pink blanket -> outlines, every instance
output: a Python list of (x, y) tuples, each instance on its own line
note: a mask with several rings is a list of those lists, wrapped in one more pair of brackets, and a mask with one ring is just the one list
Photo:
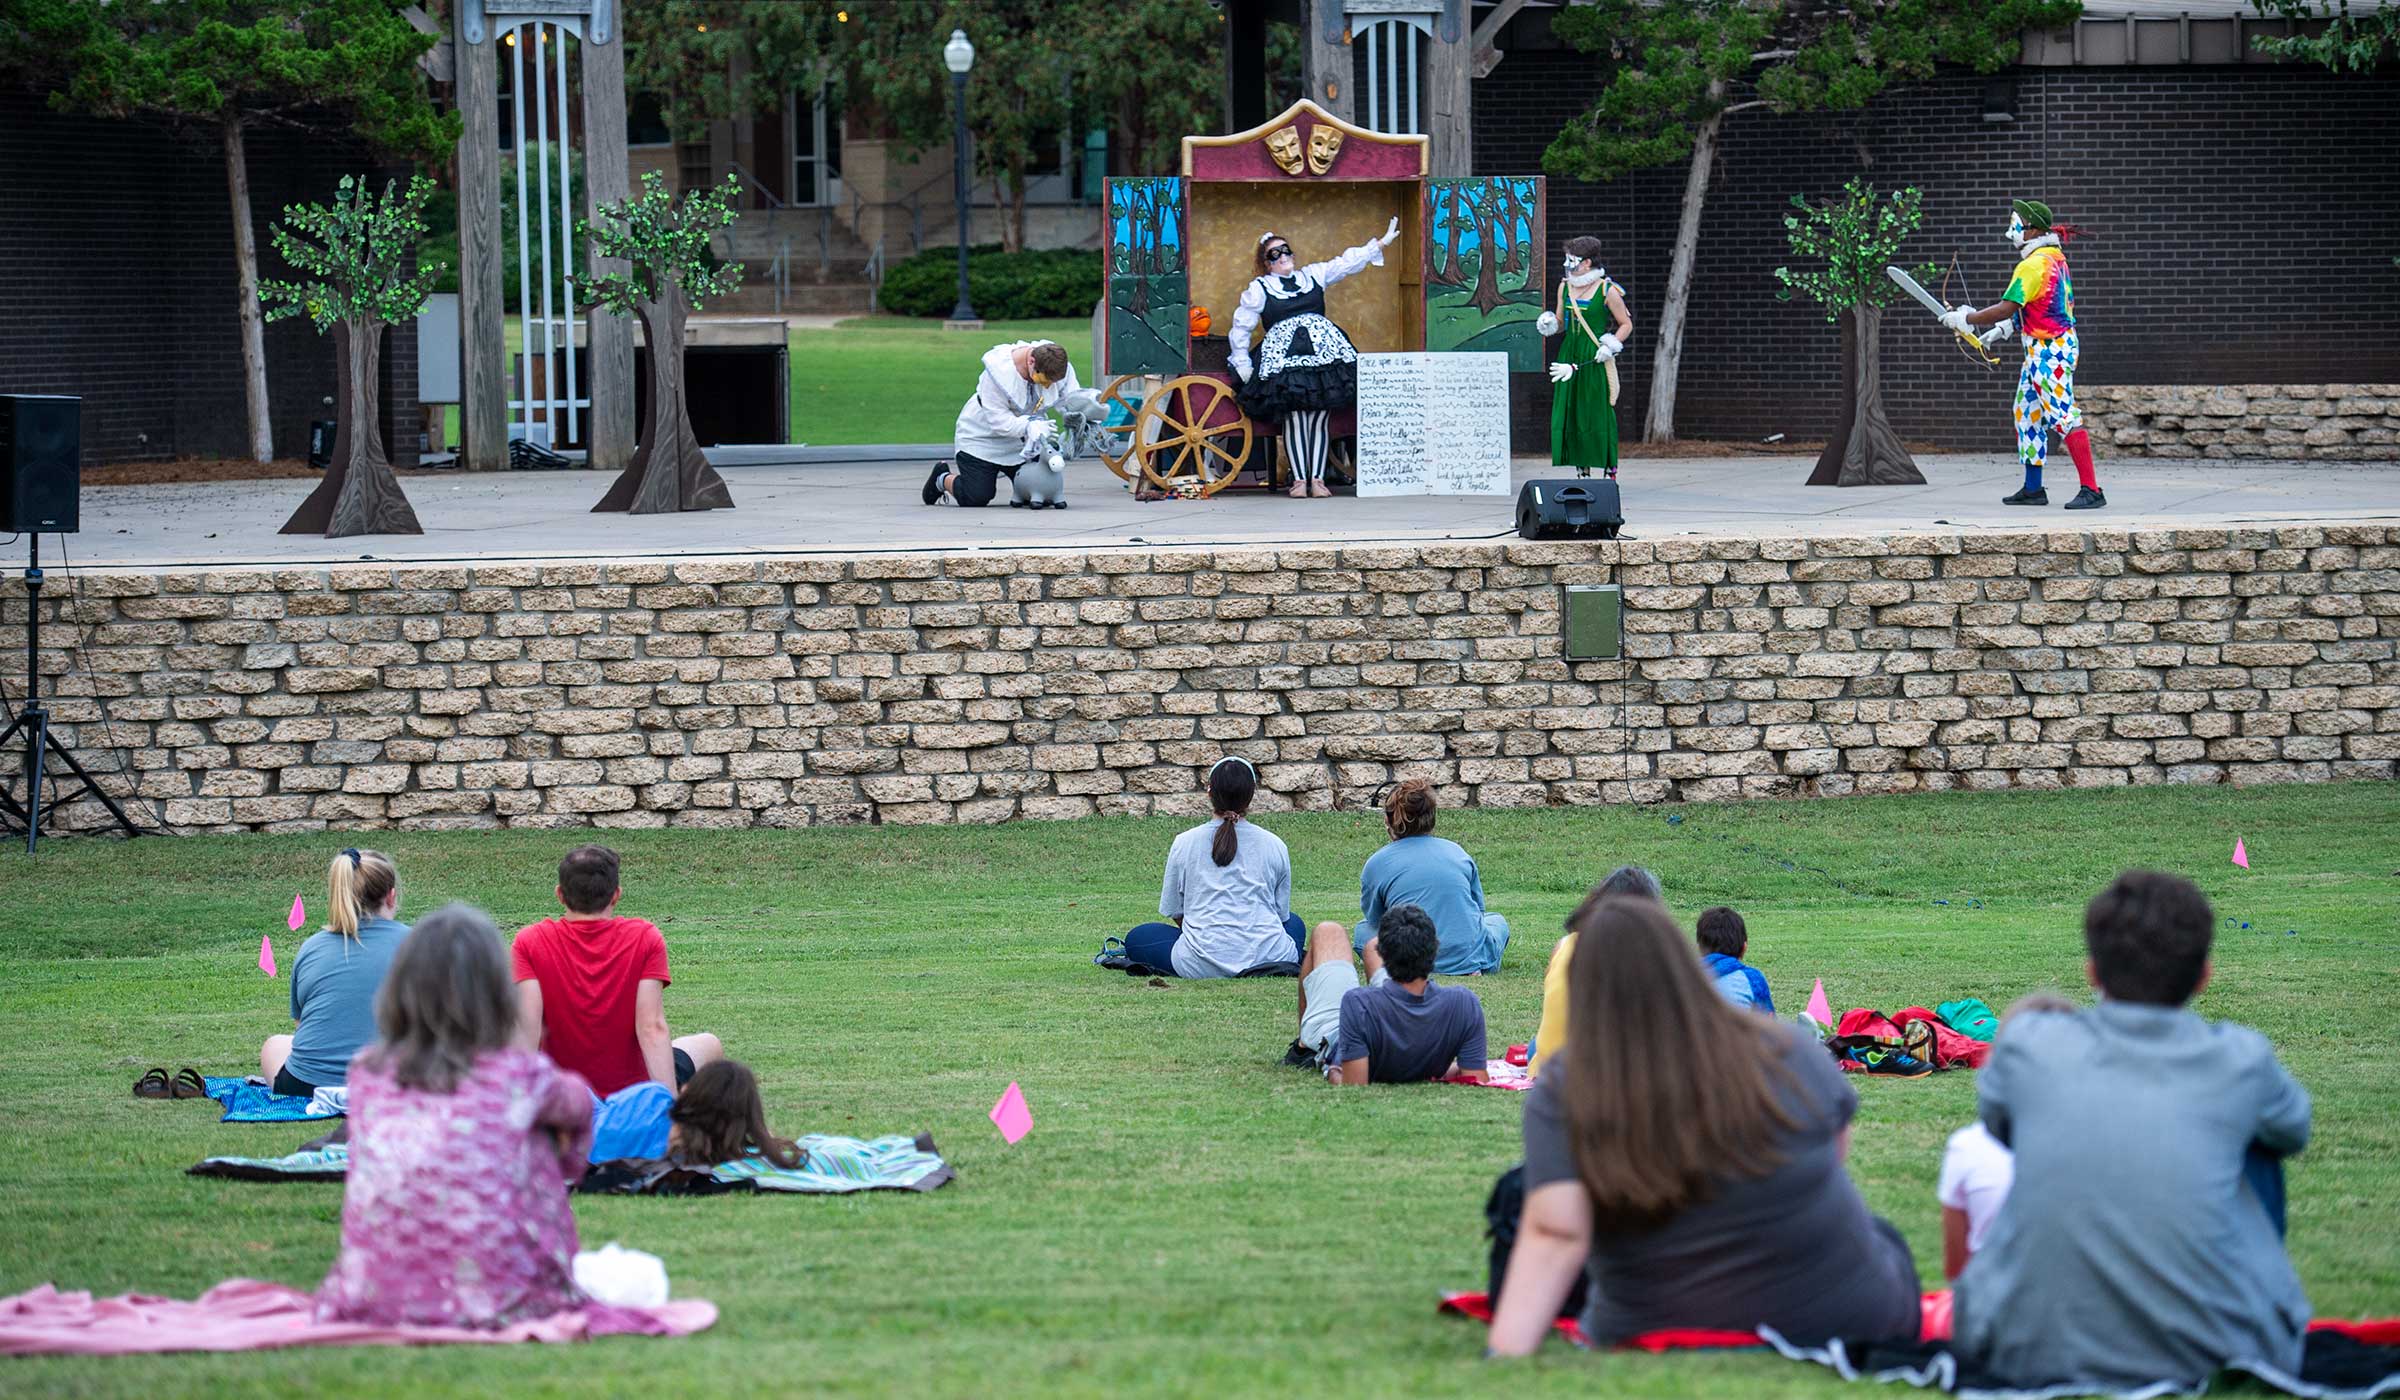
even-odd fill
[(562, 1342), (612, 1335), (682, 1336), (711, 1327), (718, 1316), (714, 1304), (703, 1300), (676, 1300), (654, 1309), (628, 1309), (597, 1304), (497, 1330), (316, 1322), (312, 1295), (259, 1280), (235, 1279), (219, 1284), (193, 1302), (136, 1294), (99, 1299), (86, 1292), (61, 1293), (48, 1283), (0, 1301), (0, 1355), (103, 1355), (184, 1351), (242, 1351), (301, 1346)]

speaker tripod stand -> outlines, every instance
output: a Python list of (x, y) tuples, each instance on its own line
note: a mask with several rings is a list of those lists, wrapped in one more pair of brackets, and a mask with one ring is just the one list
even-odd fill
[[(29, 537), (29, 562), (24, 572), (27, 594), (26, 697), (6, 729), (0, 732), (0, 751), (5, 751), (22, 734), (26, 748), (22, 770), (29, 778), (24, 801), (20, 802), (13, 793), (13, 781), (0, 788), (0, 816), (10, 828), (23, 827), (29, 856), (37, 849), (45, 805), (56, 808), (89, 796), (99, 799), (126, 837), (142, 835), (113, 796), (102, 789), (69, 749), (50, 730), (48, 709), (41, 703), (39, 658), (41, 617), (39, 602), (44, 576), (39, 564), (39, 533)], [(83, 786), (45, 803), (42, 790), (46, 761), (55, 758)]]

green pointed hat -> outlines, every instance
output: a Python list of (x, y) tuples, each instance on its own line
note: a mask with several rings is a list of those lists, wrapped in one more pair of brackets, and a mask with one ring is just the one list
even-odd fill
[(2053, 215), (2048, 205), (2039, 200), (2012, 200), (2012, 209), (2022, 219), (2029, 229), (2038, 232), (2050, 230), (2053, 226)]

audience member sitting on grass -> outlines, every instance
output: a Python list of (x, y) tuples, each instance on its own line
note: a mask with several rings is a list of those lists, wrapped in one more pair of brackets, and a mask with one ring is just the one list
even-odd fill
[(774, 1136), (768, 1129), (756, 1075), (740, 1061), (720, 1059), (698, 1070), (679, 1094), (647, 1080), (595, 1102), (592, 1160), (667, 1159), (702, 1169), (755, 1153), (778, 1167), (797, 1168), (804, 1156), (790, 1140)]
[[(1573, 916), (1569, 916), (1565, 934), (1554, 947), (1546, 969), (1536, 1038), (1530, 1047), (1528, 1073), (1537, 1077), (1550, 1058), (1564, 1048), (1569, 1024), (1569, 981), (1574, 949), (1578, 940)], [(1664, 902), (1657, 877), (1641, 866), (1623, 865), (1613, 871), (1587, 895), (1584, 908), (1602, 895), (1622, 895)]]
[(2122, 873), (2085, 911), (2087, 971), (2102, 1000), (2087, 1011), (2023, 1013), (1999, 1039), (1978, 1080), (1981, 1122), (2014, 1154), (2014, 1183), (1991, 1231), (1955, 1283), (1955, 1344), (1960, 1355), (2015, 1385), (2130, 1389), (2158, 1383), (2196, 1387), (2233, 1359), (2253, 1360), (2298, 1374), (2309, 1305), (2245, 1159), (2254, 1147), (2276, 1156), (2298, 1152), (2308, 1140), (2312, 1103), (2263, 1036), (2243, 1026), (2205, 1021), (2185, 1005), (2208, 983), (2215, 916), (2206, 898), (2189, 880), (2155, 871)]
[(268, 1036), (259, 1053), (260, 1072), (275, 1094), (312, 1097), (318, 1087), (344, 1086), (351, 1056), (375, 1039), (375, 998), (394, 954), (411, 930), (395, 920), (401, 897), (395, 865), (384, 852), (351, 848), (335, 855), (328, 874), (329, 916), (327, 927), (303, 942), (290, 970), (290, 1003), (295, 1033)]
[(1765, 977), (1744, 961), (1747, 943), (1746, 925), (1739, 913), (1726, 906), (1715, 906), (1701, 912), (1694, 931), (1702, 960), (1720, 995), (1733, 1005), (1773, 1015), (1776, 1011)]
[(1292, 868), (1283, 840), (1245, 819), (1256, 791), (1257, 775), (1248, 760), (1228, 755), (1211, 768), (1207, 784), (1215, 820), (1179, 834), (1166, 860), (1159, 911), (1165, 921), (1137, 925), (1124, 937), (1125, 953), (1139, 963), (1186, 978), (1218, 978), (1269, 973), (1292, 975), (1303, 952), (1305, 926), (1289, 912)]
[(1337, 922), (1318, 924), (1303, 962), (1299, 1004), (1299, 1035), (1286, 1062), (1319, 1066), (1329, 1082), (1348, 1085), (1423, 1082), (1458, 1074), (1482, 1083), (1488, 1079), (1485, 1019), (1479, 999), (1469, 990), (1430, 983), (1439, 940), (1431, 917), (1417, 905), (1401, 904), (1387, 910), (1382, 933), (1362, 948), (1369, 981), (1361, 986), (1348, 935)]
[(352, 1062), (348, 1119), (350, 1162), (344, 1194), (339, 1252), (317, 1295), (319, 1321), (494, 1328), (536, 1319), (584, 1303), (571, 1277), (578, 1237), (566, 1190), (583, 1175), (592, 1121), (590, 1093), (581, 1078), (510, 1042), (516, 1023), (506, 953), (490, 920), (479, 911), (454, 903), (425, 916), (396, 954), (376, 1006), (381, 1039)]
[(1353, 947), (1362, 949), (1376, 936), (1385, 911), (1405, 904), (1417, 906), (1432, 917), (1441, 941), (1433, 972), (1453, 977), (1497, 971), (1510, 934), (1509, 925), (1501, 916), (1486, 912), (1476, 863), (1457, 843), (1434, 835), (1436, 804), (1432, 785), (1423, 779), (1410, 779), (1395, 786), (1383, 805), (1390, 841), (1367, 859), (1361, 874), (1361, 919), (1352, 933)]
[(652, 923), (614, 913), (621, 895), (618, 854), (603, 845), (585, 845), (570, 851), (560, 864), (555, 894), (566, 913), (523, 928), (513, 942), (512, 961), (519, 1008), (518, 1045), (544, 1051), (562, 1067), (581, 1075), (603, 1097), (644, 1079), (678, 1090), (700, 1068), (724, 1055), (718, 1037), (703, 1032), (672, 1038), (664, 1011), (663, 992), (670, 982), (664, 938)]
[(1659, 903), (1648, 898), (1593, 895), (1571, 921), (1579, 940), (1571, 970), (1572, 1034), (1528, 1093), (1524, 1107), (1524, 1209), (1488, 1339), (1493, 1355), (1529, 1355), (1546, 1336), (1578, 1272), (1588, 1267), (1592, 1286), (1582, 1323), (1593, 1345), (1605, 1347), (1636, 1333), (1669, 1327), (1749, 1331), (1765, 1324), (1802, 1343), (1833, 1338), (1915, 1340), (1919, 1323), (1918, 1280), (1906, 1245), (1892, 1225), (1871, 1215), (1843, 1168), (1858, 1097), (1817, 1041), (1785, 1023), (1737, 1011), (1715, 993), (1690, 942)]
[[(1936, 1187), (1943, 1229), (1945, 1278), (1955, 1280), (1974, 1251), (1982, 1248), (2013, 1180), (2013, 1155), (1978, 1121), (1956, 1130), (1948, 1140)], [(2074, 1004), (2056, 993), (2036, 992), (2018, 998), (2000, 1020), (2001, 1031), (2026, 1012), (2073, 1012)]]

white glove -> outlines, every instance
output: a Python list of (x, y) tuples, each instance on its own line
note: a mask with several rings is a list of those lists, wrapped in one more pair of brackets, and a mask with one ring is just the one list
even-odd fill
[(1961, 334), (1972, 334), (1967, 318), (1972, 308), (1961, 304), (1940, 316), (1941, 324)]
[(1389, 222), (1387, 229), (1379, 241), (1384, 245), (1388, 246), (1395, 242), (1399, 236), (1399, 220), (1394, 216)]
[(1562, 384), (1567, 382), (1575, 375), (1575, 365), (1563, 362), (1552, 362), (1548, 368), (1549, 376), (1553, 383)]
[(1556, 335), (1561, 328), (1559, 320), (1555, 313), (1546, 310), (1537, 317), (1535, 324), (1538, 336), (1546, 338)]
[(1238, 381), (1244, 383), (1249, 382), (1252, 376), (1252, 369), (1247, 364), (1236, 364), (1231, 367)]
[(1028, 461), (1038, 453), (1053, 431), (1053, 424), (1046, 416), (1037, 416), (1029, 419), (1024, 432), (1024, 454)]
[(1612, 360), (1622, 351), (1622, 342), (1612, 333), (1603, 333), (1599, 341), (1599, 357), (1603, 360)]
[(1991, 348), (2015, 333), (2016, 325), (2014, 318), (2009, 318), (1993, 325), (1984, 331), (1978, 338), (1986, 348)]

